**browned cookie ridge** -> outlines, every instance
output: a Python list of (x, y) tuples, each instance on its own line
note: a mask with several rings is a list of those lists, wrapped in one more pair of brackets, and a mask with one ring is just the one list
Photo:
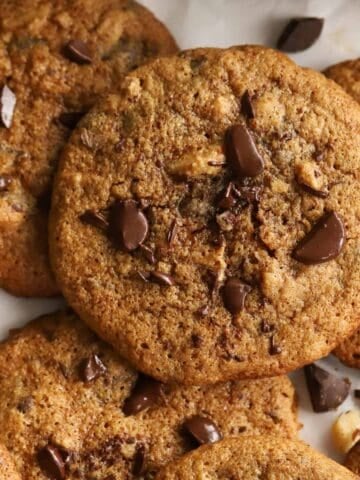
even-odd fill
[[(57, 176), (51, 220), (50, 244), (53, 267), (66, 298), (83, 319), (139, 369), (161, 380), (197, 384), (237, 378), (269, 376), (297, 368), (329, 353), (359, 325), (360, 298), (358, 292), (360, 280), (359, 247), (360, 185), (357, 173), (360, 166), (360, 109), (341, 89), (318, 73), (300, 68), (279, 52), (259, 47), (247, 46), (225, 50), (202, 49), (155, 61), (127, 77), (119, 95), (110, 96), (84, 119), (65, 149)], [(92, 146), (83, 141), (88, 135), (94, 140)]]
[(299, 425), (296, 416), (295, 392), (288, 378), (280, 377), (264, 380), (231, 382), (208, 387), (167, 386), (135, 372), (110, 347), (95, 336), (73, 313), (57, 313), (40, 318), (14, 334), (0, 346), (0, 442), (7, 446), (23, 479), (32, 480), (44, 480), (48, 478), (66, 479), (120, 480), (136, 478), (154, 473), (161, 466), (200, 445), (233, 435), (273, 433), (286, 438), (296, 437)]
[(29, 296), (47, 296), (56, 294), (58, 290), (51, 272), (48, 259), (47, 221), (50, 204), (52, 178), (60, 151), (75, 125), (101, 94), (114, 90), (125, 74), (154, 56), (175, 53), (177, 49), (174, 41), (164, 26), (148, 10), (131, 0), (5, 0), (1, 2), (0, 27), (0, 249), (2, 257), (0, 269), (0, 286), (18, 295)]
[(196, 451), (186, 455), (174, 463), (167, 466), (156, 476), (156, 480), (188, 480), (196, 478), (204, 478), (214, 480), (252, 480), (256, 479), (267, 480), (297, 480), (301, 479), (312, 480), (356, 480), (358, 477), (340, 465), (312, 449), (303, 442), (284, 440), (271, 436), (245, 437), (239, 438), (230, 438), (209, 446), (202, 447)]

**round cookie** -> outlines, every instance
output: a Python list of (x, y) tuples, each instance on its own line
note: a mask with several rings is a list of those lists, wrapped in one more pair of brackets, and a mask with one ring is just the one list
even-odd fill
[(205, 446), (192, 453), (186, 455), (176, 462), (167, 466), (156, 476), (156, 480), (177, 480), (199, 478), (204, 478), (214, 480), (220, 479), (249, 480), (257, 479), (266, 480), (296, 480), (300, 479), (313, 480), (355, 480), (359, 478), (333, 461), (312, 449), (303, 442), (285, 440), (271, 436), (245, 437), (239, 438), (229, 438), (210, 446)]
[(72, 129), (84, 113), (91, 107), (98, 96), (114, 89), (125, 74), (154, 56), (177, 52), (175, 42), (164, 26), (147, 10), (132, 0), (6, 0), (1, 4), (0, 35), (0, 248), (2, 254), (0, 273), (0, 286), (15, 294), (25, 296), (48, 296), (59, 293), (50, 269), (48, 258), (47, 221), (50, 199), (52, 179), (59, 154)]
[[(342, 90), (319, 73), (300, 68), (281, 53), (261, 47), (245, 46), (226, 50), (198, 49), (165, 59), (159, 59), (131, 74), (123, 83), (121, 94), (107, 97), (83, 121), (64, 150), (55, 182), (50, 228), (50, 247), (53, 267), (65, 297), (82, 318), (140, 370), (160, 380), (192, 384), (210, 383), (229, 379), (271, 376), (297, 368), (327, 354), (358, 326), (360, 267), (357, 257), (359, 248), (360, 184), (353, 171), (360, 166), (360, 111)], [(90, 135), (96, 146), (85, 145), (82, 137)]]
[(337, 83), (358, 102), (360, 102), (360, 59), (353, 59), (355, 60), (350, 60), (339, 63), (327, 68), (324, 72), (325, 75), (333, 80)]
[(12, 460), (6, 448), (2, 445), (0, 445), (0, 476), (1, 480), (21, 480), (20, 476), (16, 470)]
[(295, 392), (288, 378), (280, 377), (264, 380), (235, 382), (209, 387), (196, 387), (166, 386), (136, 373), (106, 344), (100, 340), (72, 313), (58, 313), (40, 318), (14, 334), (0, 346), (0, 439), (10, 451), (23, 478), (38, 480), (48, 476), (78, 478), (104, 479), (111, 475), (116, 479), (133, 478), (140, 472), (154, 472), (161, 466), (202, 443), (231, 435), (272, 433), (285, 437), (295, 437), (299, 426), (296, 416)]
[(360, 442), (358, 442), (348, 453), (346, 457), (345, 464), (346, 467), (350, 470), (356, 474), (360, 476)]

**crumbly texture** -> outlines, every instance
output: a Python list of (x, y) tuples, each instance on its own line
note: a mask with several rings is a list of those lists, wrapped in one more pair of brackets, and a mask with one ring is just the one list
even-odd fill
[(345, 462), (345, 466), (350, 470), (356, 474), (360, 476), (360, 442), (358, 442), (349, 452), (347, 455)]
[(312, 449), (304, 443), (279, 439), (271, 436), (247, 437), (239, 438), (230, 438), (210, 446), (203, 447), (168, 466), (156, 476), (156, 480), (204, 479), (209, 480), (252, 480), (256, 479), (267, 480), (297, 480), (301, 479), (312, 480), (355, 480), (359, 478), (333, 461)]
[(15, 468), (15, 466), (11, 457), (9, 453), (6, 448), (2, 445), (0, 445), (0, 476), (1, 480), (21, 480), (21, 478)]
[[(157, 60), (133, 73), (124, 81), (121, 94), (109, 96), (86, 117), (65, 148), (56, 179), (50, 223), (50, 247), (53, 267), (65, 297), (83, 319), (137, 368), (161, 380), (198, 384), (245, 377), (249, 378), (269, 376), (292, 370), (327, 354), (359, 325), (360, 298), (357, 291), (360, 283), (359, 243), (360, 189), (358, 174), (360, 163), (360, 110), (342, 90), (319, 73), (300, 68), (281, 53), (260, 47), (244, 46), (226, 50), (200, 49)], [(105, 230), (83, 220), (84, 211), (100, 213), (111, 225), (113, 205), (128, 199), (137, 201), (148, 221), (148, 234), (143, 245), (154, 252), (155, 265), (150, 264), (141, 248), (130, 253), (122, 249)], [(347, 240), (340, 254), (334, 259), (318, 265), (306, 265), (293, 258), (293, 250), (324, 214), (332, 209), (340, 216), (345, 227)], [(246, 125), (264, 162), (263, 173), (237, 182), (224, 154), (226, 130), (237, 124)], [(232, 276), (246, 284), (245, 307), (234, 315), (225, 307), (222, 288)], [(236, 183), (241, 197), (234, 209), (219, 213), (217, 200), (232, 179)], [(241, 106), (247, 91), (250, 96), (254, 119)], [(300, 186), (305, 182), (313, 189), (324, 191), (325, 198), (309, 193)], [(246, 195), (246, 189), (258, 192), (258, 202)], [(167, 282), (153, 275), (153, 271), (168, 275)], [(90, 147), (82, 141), (89, 134), (94, 142)], [(239, 307), (241, 295), (235, 296)]]
[[(183, 431), (184, 421), (196, 414), (208, 418), (214, 422), (222, 436), (273, 433), (283, 437), (295, 437), (298, 431), (295, 392), (288, 378), (280, 377), (265, 380), (232, 382), (210, 387), (163, 386), (162, 393), (151, 407), (136, 414), (125, 416), (123, 411), (125, 399), (132, 395), (138, 376), (109, 346), (97, 338), (73, 313), (60, 313), (42, 317), (14, 334), (0, 346), (0, 442), (4, 443), (12, 454), (22, 478), (38, 480), (47, 478), (38, 467), (38, 452), (49, 443), (65, 449), (72, 456), (66, 471), (68, 479), (103, 479), (111, 475), (120, 480), (132, 478), (136, 453), (141, 447), (144, 452), (143, 472), (148, 474), (196, 446)], [(82, 372), (82, 364), (93, 354), (97, 354), (106, 369), (97, 379), (85, 383)]]
[[(332, 66), (325, 70), (324, 74), (336, 82), (349, 94), (358, 102), (360, 103), (360, 59), (353, 60), (347, 61)], [(360, 368), (360, 329), (349, 338), (342, 343), (335, 349), (334, 354), (345, 364), (351, 367)]]
[[(60, 151), (72, 131), (59, 120), (64, 113), (82, 113), (88, 111), (99, 96), (115, 89), (125, 74), (153, 56), (177, 52), (177, 48), (173, 39), (164, 26), (145, 8), (130, 0), (4, 0), (1, 4), (0, 29), (0, 89), (5, 83), (16, 95), (15, 113), (10, 128), (0, 127), (0, 178), (10, 179), (11, 183), (4, 189), (0, 188), (0, 249), (2, 258), (0, 268), (0, 286), (20, 296), (49, 296), (59, 292), (48, 262), (47, 222), (53, 174)], [(68, 41), (81, 40), (87, 45), (93, 61), (89, 64), (79, 64), (71, 60), (65, 52)]]
[(353, 59), (355, 60), (350, 60), (339, 63), (327, 68), (324, 72), (325, 75), (333, 80), (337, 83), (349, 94), (358, 102), (360, 102), (360, 59)]

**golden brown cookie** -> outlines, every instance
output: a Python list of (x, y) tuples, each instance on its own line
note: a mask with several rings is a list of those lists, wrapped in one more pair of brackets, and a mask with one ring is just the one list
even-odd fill
[(345, 462), (345, 466), (350, 470), (356, 474), (360, 476), (360, 442), (358, 442), (349, 452), (347, 455)]
[(9, 453), (6, 448), (2, 445), (0, 443), (0, 476), (1, 480), (21, 480), (21, 479), (18, 473), (15, 468), (13, 461)]
[(271, 436), (245, 437), (239, 438), (229, 438), (210, 446), (205, 446), (185, 456), (166, 467), (156, 476), (156, 480), (181, 480), (194, 479), (219, 480), (276, 480), (297, 480), (301, 479), (312, 480), (355, 480), (359, 478), (340, 465), (312, 449), (303, 442), (285, 440)]
[(335, 349), (333, 353), (345, 364), (351, 367), (356, 368), (360, 368), (360, 330), (357, 330), (355, 333), (343, 342)]
[[(360, 282), (359, 246), (360, 182), (353, 172), (360, 167), (360, 110), (342, 90), (319, 73), (300, 68), (281, 53), (261, 47), (245, 46), (226, 50), (202, 49), (155, 61), (130, 75), (123, 83), (121, 95), (109, 96), (86, 117), (65, 148), (56, 180), (50, 231), (53, 267), (65, 297), (82, 318), (140, 370), (161, 380), (198, 384), (243, 377), (265, 377), (289, 371), (327, 354), (359, 325), (360, 297), (357, 292)], [(83, 138), (92, 138), (90, 146)]]
[(360, 59), (351, 60), (345, 61), (327, 68), (324, 72), (325, 75), (330, 78), (343, 87), (344, 90), (348, 93), (358, 102), (360, 102)]
[(209, 387), (166, 386), (136, 373), (106, 344), (97, 338), (73, 313), (58, 313), (40, 318), (14, 334), (0, 346), (0, 439), (10, 451), (23, 478), (38, 480), (52, 475), (58, 478), (89, 478), (103, 480), (110, 475), (115, 479), (133, 478), (140, 472), (153, 472), (160, 466), (203, 443), (232, 435), (271, 433), (284, 437), (295, 437), (299, 426), (296, 416), (295, 392), (288, 378), (283, 377), (254, 381), (240, 381)]
[(47, 221), (51, 190), (52, 178), (59, 154), (72, 129), (82, 116), (93, 104), (99, 95), (114, 89), (125, 74), (153, 56), (177, 52), (176, 44), (164, 26), (148, 10), (131, 0), (6, 0), (1, 3), (0, 28), (0, 249), (2, 256), (0, 271), (0, 285), (15, 294), (26, 296), (47, 296), (56, 294), (58, 290), (49, 267), (47, 237)]

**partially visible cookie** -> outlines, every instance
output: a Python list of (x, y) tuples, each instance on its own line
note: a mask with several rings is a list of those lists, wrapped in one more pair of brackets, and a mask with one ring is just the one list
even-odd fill
[(353, 97), (356, 101), (360, 103), (360, 59), (355, 59), (342, 62), (329, 67), (323, 73), (329, 78), (330, 78), (343, 87), (343, 89)]
[[(127, 76), (118, 95), (108, 96), (84, 118), (64, 150), (56, 176), (50, 223), (50, 249), (54, 271), (66, 299), (88, 325), (140, 370), (162, 381), (197, 384), (244, 378), (256, 378), (286, 373), (326, 355), (358, 327), (360, 306), (360, 265), (357, 259), (360, 246), (360, 178), (352, 173), (360, 168), (360, 109), (342, 89), (319, 73), (299, 67), (281, 53), (258, 46), (244, 46), (227, 49), (199, 49), (151, 62)], [(90, 134), (98, 141), (96, 147), (84, 144), (83, 137)]]
[(73, 313), (59, 313), (40, 318), (14, 334), (0, 346), (0, 439), (9, 449), (23, 478), (29, 480), (46, 478), (50, 471), (56, 471), (59, 478), (66, 472), (73, 478), (83, 478), (104, 479), (111, 475), (116, 479), (133, 478), (134, 473), (156, 471), (158, 467), (201, 444), (231, 435), (273, 433), (283, 437), (295, 437), (297, 432), (295, 392), (288, 378), (283, 377), (247, 382), (233, 382), (210, 387), (190, 387), (166, 386), (137, 374), (106, 344), (97, 338)]
[(335, 349), (333, 353), (345, 364), (351, 367), (360, 369), (360, 329), (355, 332), (355, 333), (342, 343)]
[(156, 476), (156, 480), (187, 480), (194, 479), (219, 480), (276, 480), (355, 480), (359, 478), (335, 462), (312, 449), (301, 441), (291, 441), (270, 436), (245, 437), (239, 438), (229, 438), (210, 446), (205, 446), (185, 456), (166, 467)]
[(346, 457), (345, 464), (346, 467), (350, 470), (356, 474), (360, 476), (360, 442), (358, 442), (349, 452)]
[[(75, 125), (101, 94), (115, 89), (125, 74), (154, 56), (177, 52), (176, 43), (164, 26), (148, 10), (131, 0), (14, 0), (1, 2), (0, 29), (0, 249), (1, 253), (0, 276), (0, 286), (18, 295), (29, 296), (48, 296), (59, 292), (48, 263), (47, 219), (50, 200), (52, 179), (59, 153)], [(91, 143), (94, 139), (84, 136), (84, 142)]]
[(21, 478), (15, 468), (15, 466), (11, 457), (9, 453), (6, 448), (2, 445), (0, 443), (0, 479), (3, 480), (21, 480)]

